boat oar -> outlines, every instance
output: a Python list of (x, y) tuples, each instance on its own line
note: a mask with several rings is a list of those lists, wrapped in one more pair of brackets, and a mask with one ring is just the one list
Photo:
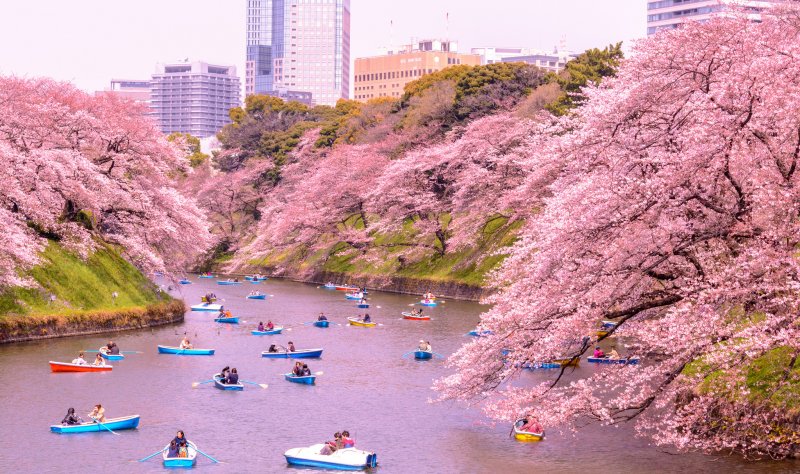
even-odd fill
[(405, 353), (400, 357), (404, 357), (403, 358), (417, 351), (410, 351)]
[[(121, 354), (140, 354), (144, 352), (138, 351), (120, 351)], [(82, 352), (91, 353), (97, 353), (101, 351), (97, 350), (85, 350)]]
[(213, 382), (215, 381), (212, 379), (210, 380), (199, 382), (193, 382), (192, 384), (192, 388), (195, 388), (200, 385)]
[(262, 384), (254, 382), (244, 380), (240, 380), (240, 382), (249, 384), (259, 386), (264, 389), (265, 389), (269, 386), (266, 384)]
[(93, 421), (113, 434), (119, 436), (119, 434), (115, 432), (102, 423), (96, 419), (92, 418), (93, 420)]
[(163, 452), (169, 446), (165, 446), (165, 447), (146, 457), (139, 460), (138, 461), (138, 462), (142, 462), (146, 461), (159, 454)]
[(215, 463), (219, 463), (219, 461), (202, 451), (195, 445), (194, 448), (196, 451), (209, 459)]
[(446, 357), (441, 354), (434, 352), (432, 352), (432, 354), (438, 357), (443, 359), (446, 358)]

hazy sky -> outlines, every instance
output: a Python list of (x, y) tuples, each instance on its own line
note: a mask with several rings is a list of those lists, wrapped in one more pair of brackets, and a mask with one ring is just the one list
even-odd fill
[[(150, 78), (156, 63), (188, 59), (236, 65), (240, 77), (244, 74), (246, 0), (2, 0), (0, 7), (0, 73), (27, 76), (47, 76), (70, 81), (89, 91), (104, 89), (111, 78)], [(457, 41), (462, 52), (476, 46), (517, 46), (550, 49), (564, 36), (568, 49), (577, 51), (643, 36), (646, 29), (646, 0), (351, 0), (351, 59), (375, 54), (383, 45), (408, 43), (411, 38), (448, 36)], [(444, 19), (449, 11), (449, 27)]]

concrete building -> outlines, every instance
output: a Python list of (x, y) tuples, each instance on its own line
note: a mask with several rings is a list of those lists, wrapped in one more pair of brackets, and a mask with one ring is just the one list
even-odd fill
[(229, 110), (240, 105), (240, 81), (233, 66), (213, 65), (200, 61), (189, 63), (159, 64), (151, 82), (151, 114), (159, 122), (162, 133), (183, 132), (202, 138), (214, 135), (225, 125), (230, 123)]
[(760, 12), (777, 0), (663, 0), (647, 0), (647, 36), (654, 34), (659, 31), (677, 28), (686, 21), (705, 21), (716, 15), (723, 15), (731, 11), (732, 5), (743, 6), (752, 20), (756, 21), (760, 20)]
[(457, 52), (457, 43), (446, 40), (424, 40), (400, 47), (389, 51), (385, 55), (355, 59), (354, 99), (363, 102), (376, 97), (390, 97), (399, 98), (403, 93), (406, 84), (423, 76), (450, 66), (462, 64), (474, 66), (482, 64), (480, 56), (475, 54), (462, 54)]
[(290, 100), (298, 100), (311, 104), (334, 105), (340, 98), (349, 98), (350, 78), (350, 0), (247, 0), (247, 55), (245, 89), (247, 95), (258, 93), (275, 95)]
[(97, 91), (94, 95), (103, 94), (112, 94), (121, 97), (127, 98), (139, 103), (149, 104), (151, 89), (149, 79), (140, 79), (136, 80), (126, 79), (112, 79), (109, 88), (103, 91)]
[(507, 56), (502, 58), (500, 62), (522, 62), (530, 64), (549, 71), (557, 73), (561, 71), (569, 60), (573, 59), (576, 55), (571, 53), (560, 51), (555, 51), (552, 53), (531, 53), (519, 56)]
[(528, 55), (532, 53), (531, 48), (511, 47), (477, 47), (471, 49), (471, 54), (478, 54), (481, 58), (481, 65), (497, 63), (502, 62), (503, 59), (509, 57), (515, 57)]

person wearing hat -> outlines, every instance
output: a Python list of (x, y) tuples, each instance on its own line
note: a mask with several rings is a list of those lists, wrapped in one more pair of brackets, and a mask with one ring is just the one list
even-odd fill
[(430, 343), (420, 339), (418, 349), (419, 351), (432, 352), (432, 349)]
[(596, 346), (593, 355), (594, 358), (603, 358), (605, 357), (605, 353), (600, 349), (600, 346)]

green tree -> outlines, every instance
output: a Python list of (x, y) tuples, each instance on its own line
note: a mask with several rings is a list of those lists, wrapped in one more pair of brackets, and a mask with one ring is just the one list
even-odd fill
[(189, 161), (192, 167), (196, 167), (209, 158), (209, 155), (201, 152), (200, 139), (188, 133), (173, 132), (167, 136), (167, 140), (174, 143), (181, 143), (186, 153), (186, 157)]
[(545, 108), (557, 115), (563, 115), (585, 102), (585, 97), (580, 90), (590, 82), (600, 83), (603, 78), (615, 75), (621, 60), (624, 56), (622, 50), (622, 43), (620, 42), (600, 50), (596, 48), (585, 51), (575, 59), (568, 62), (564, 70), (555, 79), (564, 92), (558, 99)]

